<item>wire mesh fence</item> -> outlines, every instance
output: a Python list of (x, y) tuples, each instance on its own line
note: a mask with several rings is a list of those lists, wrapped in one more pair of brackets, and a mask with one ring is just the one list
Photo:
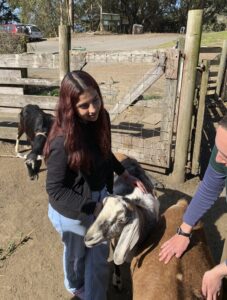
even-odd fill
[[(153, 58), (153, 62), (128, 62), (101, 64), (88, 64), (87, 70), (95, 77), (99, 84), (103, 95), (105, 106), (109, 112), (112, 122), (112, 143), (113, 151), (121, 152), (134, 157), (142, 163), (163, 168), (169, 168), (171, 161), (172, 133), (175, 110), (175, 101), (169, 101), (168, 95), (168, 84), (164, 74), (157, 75), (157, 67), (159, 64), (159, 60)], [(156, 76), (156, 80), (152, 81), (152, 77)]]

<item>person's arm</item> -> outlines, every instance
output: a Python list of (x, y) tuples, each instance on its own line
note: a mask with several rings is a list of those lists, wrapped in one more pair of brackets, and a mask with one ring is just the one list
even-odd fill
[[(198, 189), (186, 211), (183, 218), (183, 222), (180, 227), (184, 233), (191, 234), (193, 227), (205, 213), (214, 203), (220, 194), (224, 187), (225, 183), (225, 175), (214, 170), (212, 166), (209, 164), (204, 176), (203, 180), (200, 184)], [(175, 234), (172, 238), (167, 241), (161, 246), (161, 250), (159, 254), (159, 260), (167, 264), (174, 255), (178, 258), (184, 253), (188, 246), (190, 241), (189, 237), (183, 236), (184, 235)]]
[(63, 137), (57, 137), (51, 144), (49, 156), (47, 160), (47, 168), (46, 189), (48, 194), (50, 198), (54, 199), (54, 201), (58, 201), (61, 206), (69, 209), (73, 211), (82, 211), (88, 214), (92, 213), (95, 209), (95, 205), (89, 204), (85, 204), (85, 209), (83, 208), (84, 202), (83, 197), (80, 192), (75, 189), (71, 188), (66, 182), (67, 178), (67, 172), (69, 172), (68, 165), (68, 158), (64, 146), (64, 141)]
[(224, 262), (223, 262), (216, 266), (212, 269), (206, 272), (205, 273), (203, 277), (202, 284), (202, 290), (203, 296), (207, 299), (217, 299), (217, 297), (220, 293), (222, 282), (223, 277), (227, 276), (227, 260)]
[(183, 221), (189, 225), (193, 227), (210, 208), (214, 203), (217, 199), (222, 191), (225, 185), (225, 181), (226, 175), (215, 171), (213, 167), (209, 164), (205, 174), (202, 182), (201, 182), (197, 191), (189, 205), (183, 217)]
[(118, 160), (112, 152), (111, 153), (111, 158), (112, 162), (113, 170), (118, 176), (121, 176), (125, 171), (125, 169), (123, 165)]

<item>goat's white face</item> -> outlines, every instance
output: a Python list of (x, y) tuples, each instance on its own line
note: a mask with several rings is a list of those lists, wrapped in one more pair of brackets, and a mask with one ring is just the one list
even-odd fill
[(130, 205), (125, 202), (122, 197), (116, 196), (110, 196), (105, 198), (103, 202), (104, 206), (102, 210), (95, 221), (91, 226), (87, 232), (85, 236), (85, 243), (87, 247), (91, 247), (100, 243), (105, 240), (111, 240), (112, 238), (116, 238), (120, 236), (122, 231), (124, 227), (129, 221), (131, 217), (132, 212), (130, 209)]

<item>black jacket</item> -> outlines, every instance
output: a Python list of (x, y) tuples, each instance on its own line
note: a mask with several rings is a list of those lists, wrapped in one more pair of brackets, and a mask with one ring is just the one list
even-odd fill
[[(80, 171), (76, 172), (69, 168), (68, 161), (68, 157), (64, 147), (64, 136), (57, 136), (51, 143), (49, 156), (47, 160), (47, 171), (46, 188), (51, 206), (61, 214), (66, 217), (74, 219), (78, 219), (81, 213), (89, 214), (93, 213), (96, 204), (91, 200), (91, 189), (85, 175)], [(107, 164), (105, 164), (105, 169), (108, 165), (108, 177), (106, 174), (106, 180), (105, 184), (109, 192), (112, 192), (113, 171), (120, 175), (124, 172), (124, 168), (111, 152)]]

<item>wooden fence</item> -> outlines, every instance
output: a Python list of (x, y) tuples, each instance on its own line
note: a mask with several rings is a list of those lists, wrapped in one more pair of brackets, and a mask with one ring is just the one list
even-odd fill
[[(218, 120), (220, 120), (226, 112), (225, 103), (224, 103), (227, 99), (225, 96), (226, 85), (226, 81), (227, 51), (227, 41), (224, 41), (223, 47), (201, 48), (200, 53), (200, 64), (198, 68), (197, 75), (197, 85), (195, 95), (194, 108), (194, 113), (192, 119), (192, 126), (189, 149), (188, 166), (190, 173), (197, 175), (201, 172), (201, 162), (200, 158), (201, 154), (202, 134), (205, 129), (205, 120), (204, 122), (206, 106), (221, 106), (217, 103), (222, 103), (222, 108), (219, 112), (219, 116)], [(213, 144), (210, 146), (212, 148)]]
[[(175, 144), (182, 73), (184, 60), (178, 49), (172, 49), (166, 52), (149, 52), (141, 51), (113, 53), (95, 53), (77, 52), (71, 53), (71, 69), (77, 69), (84, 64), (85, 60), (91, 64), (118, 64), (126, 62), (134, 64), (143, 62), (155, 65), (127, 92), (125, 96), (111, 106), (109, 111), (112, 121), (112, 131), (113, 149), (135, 157), (148, 169), (164, 172), (170, 168), (175, 158)], [(59, 80), (46, 78), (27, 78), (27, 69), (42, 69), (45, 75), (45, 69), (50, 69), (58, 73), (59, 63), (58, 54), (33, 54), (1, 55), (0, 60), (0, 139), (15, 139), (19, 110), (27, 104), (36, 104), (46, 111), (53, 111), (58, 98), (54, 96), (47, 96), (29, 95), (24, 93), (30, 87), (54, 88), (59, 86)], [(223, 78), (226, 78), (227, 74), (216, 67), (220, 65), (222, 48), (201, 48), (201, 63), (198, 69), (195, 97), (197, 116), (193, 118), (196, 129), (195, 138), (191, 134), (188, 159), (191, 163), (190, 170), (193, 174), (198, 174), (199, 169), (201, 138), (204, 110), (204, 105), (207, 95), (215, 95), (218, 79), (222, 81), (220, 93), (223, 94)], [(164, 98), (150, 101), (139, 100), (141, 95), (162, 76), (165, 87)], [(139, 119), (140, 112), (147, 110), (146, 120)], [(158, 125), (153, 126), (151, 120), (157, 118), (153, 114), (158, 111), (159, 121), (154, 120)], [(203, 56), (205, 52), (213, 55), (212, 59), (204, 60)], [(109, 91), (101, 86), (104, 97), (108, 95)], [(134, 115), (127, 119), (129, 113)], [(222, 77), (218, 76), (222, 71)], [(213, 66), (217, 68), (212, 70)]]
[[(112, 130), (113, 150), (122, 152), (133, 156), (146, 165), (152, 165), (158, 167), (164, 170), (170, 166), (171, 160), (172, 134), (173, 122), (175, 112), (175, 108), (179, 54), (179, 50), (173, 49), (165, 53), (154, 51), (150, 52), (136, 51), (130, 53), (124, 52), (116, 53), (100, 53), (98, 54), (82, 52), (75, 53), (71, 57), (71, 69), (76, 69), (84, 63), (85, 59), (90, 64), (117, 64), (126, 62), (131, 64), (144, 63), (152, 65), (151, 69), (129, 90), (123, 98), (111, 105), (109, 110), (112, 121)], [(45, 69), (53, 69), (58, 72), (59, 63), (57, 54), (22, 54), (18, 55), (2, 55), (0, 58), (0, 67), (3, 72), (0, 77), (0, 139), (15, 139), (18, 116), (17, 116), (20, 109), (27, 104), (36, 104), (46, 111), (52, 111), (56, 105), (57, 97), (51, 96), (41, 96), (24, 94), (27, 88), (32, 87), (59, 87), (59, 81), (45, 78), (26, 78), (26, 69), (32, 69), (39, 68), (43, 69), (45, 74)], [(141, 95), (157, 81), (163, 74), (165, 78), (164, 81), (166, 87), (164, 99), (148, 101), (139, 100)], [(144, 118), (147, 120), (138, 119), (136, 124), (132, 114), (131, 120), (124, 118), (124, 113), (128, 113), (132, 106), (135, 107), (136, 113), (146, 110), (149, 115)], [(158, 122), (158, 127), (153, 125), (148, 119), (152, 120), (152, 115), (159, 109), (158, 117), (160, 115)], [(106, 99), (110, 91), (101, 85), (102, 93)]]

